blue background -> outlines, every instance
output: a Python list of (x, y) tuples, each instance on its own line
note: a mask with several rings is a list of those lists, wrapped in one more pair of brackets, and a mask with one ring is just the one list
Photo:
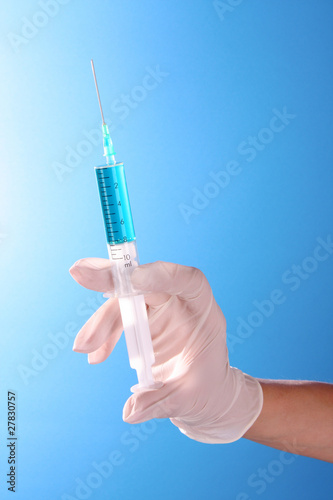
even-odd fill
[[(93, 166), (103, 162), (101, 146), (88, 142), (84, 134), (101, 125), (90, 65), (93, 56), (105, 114), (109, 121), (118, 159), (125, 163), (141, 263), (163, 260), (199, 267), (207, 276), (228, 321), (228, 333), (236, 337), (240, 317), (245, 321), (256, 308), (252, 301), (268, 299), (273, 289), (281, 289), (286, 300), (245, 339), (230, 346), (230, 363), (257, 377), (332, 381), (332, 254), (294, 290), (281, 277), (313, 253), (318, 239), (332, 234), (332, 94), (333, 6), (330, 0), (225, 2), (227, 12), (210, 1), (68, 1), (44, 3), (44, 12), (39, 2), (23, 0), (7, 4), (1, 15), (0, 225), (1, 289), (0, 496), (11, 498), (6, 489), (6, 390), (17, 391), (18, 463), (17, 500), (85, 498), (98, 499), (262, 499), (330, 498), (333, 484), (330, 464), (300, 456), (285, 465), (280, 452), (245, 440), (227, 445), (205, 445), (187, 439), (167, 420), (136, 427), (122, 422), (122, 409), (136, 376), (129, 366), (123, 337), (109, 359), (100, 365), (88, 366), (86, 356), (71, 352), (74, 335), (103, 300), (99, 294), (80, 288), (67, 271), (79, 257), (108, 256)], [(113, 452), (116, 464), (99, 486), (76, 495), (77, 480), (97, 481), (93, 464), (107, 460)], [(239, 174), (231, 177), (226, 187), (212, 186), (210, 172), (225, 172), (229, 161), (237, 161)], [(281, 132), (265, 132), (276, 110), (285, 108), (294, 116)], [(251, 136), (269, 139), (251, 161), (238, 147)], [(158, 66), (162, 74), (153, 89), (141, 89), (147, 74)], [(269, 471), (270, 482), (251, 487), (261, 467)], [(201, 207), (186, 220), (182, 213), (182, 203), (194, 209), (201, 192)], [(61, 332), (62, 344), (57, 348), (51, 336)], [(128, 95), (131, 105), (121, 103)]]

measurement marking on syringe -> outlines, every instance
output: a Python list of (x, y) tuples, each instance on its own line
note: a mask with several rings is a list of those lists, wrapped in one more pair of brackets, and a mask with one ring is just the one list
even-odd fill
[(123, 256), (117, 257), (115, 256), (116, 252), (121, 252), (122, 254), (122, 249), (120, 248), (114, 248), (116, 249), (111, 249), (111, 256), (112, 260), (123, 260)]

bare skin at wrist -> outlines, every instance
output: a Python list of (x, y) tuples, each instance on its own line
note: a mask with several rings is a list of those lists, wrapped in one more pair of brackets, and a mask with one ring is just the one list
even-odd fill
[(258, 380), (263, 390), (264, 402), (262, 410), (256, 421), (243, 437), (261, 444), (296, 454), (314, 458), (333, 463), (333, 384), (317, 382), (285, 380)]

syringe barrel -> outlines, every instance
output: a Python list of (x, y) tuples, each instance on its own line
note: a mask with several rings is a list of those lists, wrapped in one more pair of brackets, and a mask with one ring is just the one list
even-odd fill
[(104, 222), (107, 241), (108, 244), (115, 245), (136, 240), (135, 235), (125, 175), (124, 167), (123, 163), (117, 163), (113, 165), (104, 165), (95, 168)]
[(131, 295), (137, 295), (131, 284), (130, 276), (133, 271), (139, 264), (134, 227), (132, 217), (123, 163), (119, 163), (114, 165), (107, 165), (95, 168), (107, 242), (109, 256), (112, 264), (112, 272), (114, 283), (114, 291), (116, 296), (123, 297)]
[(137, 372), (139, 384), (131, 388), (132, 391), (158, 388), (161, 384), (155, 382), (152, 373), (152, 366), (155, 360), (144, 297), (133, 288), (130, 276), (139, 263), (136, 241), (123, 163), (112, 165), (106, 165), (95, 168), (103, 216), (114, 287), (112, 295), (118, 297), (125, 335), (130, 364)]

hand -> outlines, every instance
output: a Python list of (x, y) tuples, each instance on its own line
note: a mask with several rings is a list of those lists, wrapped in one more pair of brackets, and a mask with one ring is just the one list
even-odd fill
[[(134, 394), (126, 402), (123, 412), (123, 419), (129, 423), (138, 423), (154, 418), (170, 418), (172, 423), (190, 438), (207, 443), (223, 443), (237, 440), (249, 429), (260, 413), (262, 406), (262, 388), (257, 380), (230, 366), (226, 344), (226, 322), (223, 314), (216, 302), (206, 277), (198, 269), (165, 262), (156, 262), (137, 267), (132, 274), (132, 285), (145, 296), (155, 357), (153, 372), (156, 381), (162, 381), (164, 385), (155, 391), (146, 391)], [(122, 332), (121, 318), (117, 299), (111, 298), (91, 317), (78, 334), (73, 347), (75, 351), (89, 353), (89, 363), (97, 363), (105, 360), (112, 351)], [(113, 286), (109, 259), (82, 259), (69, 270), (76, 281), (87, 288), (103, 292), (112, 291)]]

